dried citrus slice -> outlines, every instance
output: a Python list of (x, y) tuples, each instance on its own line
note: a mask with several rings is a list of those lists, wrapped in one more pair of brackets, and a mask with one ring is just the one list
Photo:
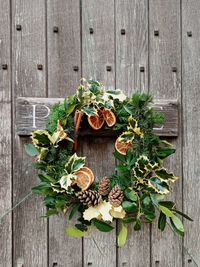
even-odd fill
[(114, 113), (109, 109), (106, 109), (106, 107), (103, 111), (103, 115), (106, 122), (109, 127), (111, 127), (115, 125), (116, 121), (116, 117)]
[(125, 155), (126, 155), (127, 150), (131, 147), (132, 147), (132, 144), (130, 143), (120, 142), (119, 139), (118, 137), (115, 143), (115, 148), (120, 154)]
[(103, 113), (99, 108), (98, 113), (98, 115), (88, 117), (88, 122), (90, 125), (94, 130), (98, 130), (98, 129), (102, 128), (103, 125), (105, 120), (104, 119)]
[(90, 186), (94, 181), (94, 175), (92, 171), (92, 170), (87, 167), (83, 167), (75, 173), (76, 177), (77, 177), (75, 182), (83, 191), (88, 189)]

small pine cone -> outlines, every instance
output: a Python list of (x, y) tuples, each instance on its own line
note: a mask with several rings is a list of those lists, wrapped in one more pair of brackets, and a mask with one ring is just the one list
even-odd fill
[(105, 177), (101, 179), (99, 183), (99, 187), (98, 191), (100, 195), (105, 196), (109, 194), (110, 190), (110, 181), (108, 177)]
[(119, 207), (121, 204), (123, 200), (124, 196), (123, 192), (119, 186), (117, 184), (110, 192), (108, 198), (111, 205), (115, 207)]
[(91, 206), (95, 206), (99, 204), (102, 200), (102, 199), (101, 195), (97, 192), (92, 190), (87, 190), (82, 192), (81, 191), (78, 195), (78, 200), (79, 198), (80, 202), (89, 207)]

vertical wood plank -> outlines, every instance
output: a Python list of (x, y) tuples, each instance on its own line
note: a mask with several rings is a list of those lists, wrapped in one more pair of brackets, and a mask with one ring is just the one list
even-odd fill
[[(149, 33), (150, 45), (149, 49), (150, 53), (149, 55), (150, 59), (150, 91), (155, 97), (164, 99), (168, 98), (173, 99), (178, 99), (181, 103), (181, 49), (180, 26), (180, 1), (173, 1), (169, 0), (165, 1), (159, 0), (149, 2)], [(151, 237), (152, 241), (151, 247), (152, 253), (152, 266), (182, 266), (182, 251), (178, 242), (178, 238), (169, 228), (162, 234), (157, 228), (156, 222), (152, 229), (152, 233)], [(167, 197), (172, 200), (174, 199), (178, 204), (178, 208), (182, 210), (182, 183), (181, 160), (181, 135), (176, 139), (170, 139), (177, 150), (175, 155), (174, 155), (166, 162), (166, 166), (174, 171), (176, 175), (180, 177), (179, 180), (173, 188), (174, 192), (171, 196)]]
[[(108, 0), (103, 0), (100, 2), (97, 0), (82, 0), (82, 69), (83, 77), (88, 78), (93, 78), (103, 82), (106, 87), (113, 88), (115, 87), (115, 67), (114, 24), (114, 0), (106, 1)], [(116, 266), (116, 251), (115, 242), (116, 236), (114, 231), (106, 235), (99, 233), (94, 228), (94, 232), (88, 237), (83, 240), (84, 248), (84, 266), (93, 266), (98, 267), (107, 266), (112, 267)], [(92, 138), (94, 140), (84, 139), (83, 148), (83, 154), (87, 156), (88, 165), (91, 167), (94, 172), (97, 180), (106, 175), (109, 175), (114, 169), (114, 162), (112, 153), (114, 146), (114, 140), (107, 139)], [(96, 241), (103, 253), (103, 256), (93, 242), (92, 238)], [(107, 65), (111, 67), (111, 71), (106, 70)], [(90, 34), (90, 28), (93, 28), (93, 34)]]
[[(13, 102), (17, 96), (46, 96), (46, 74), (45, 26), (45, 0), (14, 0), (12, 3), (12, 17), (13, 25), (12, 29), (13, 57)], [(36, 196), (32, 196), (17, 208), (13, 215), (13, 228), (14, 232), (13, 237), (13, 262), (14, 266), (42, 267), (47, 266), (47, 225), (46, 220), (39, 218), (45, 211), (40, 198)], [(31, 141), (24, 138), (20, 138), (15, 134), (13, 138), (14, 142), (14, 158), (13, 167), (14, 171), (13, 184), (13, 203), (16, 203), (30, 192), (32, 186), (36, 185), (37, 181), (34, 173), (32, 169), (32, 164), (29, 156), (25, 155), (24, 144)], [(21, 25), (21, 31), (19, 26), (16, 30), (16, 25)], [(13, 109), (15, 119), (15, 103)], [(43, 66), (38, 70), (38, 64)], [(16, 129), (14, 124), (14, 134)]]
[[(48, 49), (48, 97), (65, 97), (69, 95), (74, 94), (81, 78), (81, 66), (80, 21), (80, 0), (47, 0), (47, 7)], [(82, 243), (81, 239), (70, 238), (63, 232), (67, 224), (68, 217), (64, 216), (54, 216), (49, 219), (49, 266), (51, 267), (56, 264), (59, 266), (64, 266), (77, 267), (82, 265)], [(78, 66), (78, 71), (74, 71), (74, 66)], [(55, 32), (54, 27), (58, 27), (58, 32)]]
[[(117, 0), (116, 3), (116, 87), (121, 89), (130, 95), (136, 90), (141, 91), (148, 91), (148, 2), (145, 0), (140, 1), (132, 0)], [(132, 225), (129, 226), (129, 236), (126, 244), (124, 248), (118, 250), (118, 267), (127, 266), (150, 266), (150, 234), (149, 225), (144, 225), (141, 231), (138, 232), (134, 231)], [(125, 35), (121, 35), (121, 29), (125, 29)], [(143, 68), (141, 72), (141, 67)]]
[[(1, 125), (0, 130), (0, 211), (1, 217), (12, 205), (12, 158), (11, 154), (12, 150), (11, 123), (11, 74), (10, 47), (10, 1), (6, 0), (1, 0), (0, 3), (1, 8), (0, 11), (0, 20), (1, 24), (0, 31), (0, 121)], [(0, 266), (12, 266), (12, 218), (11, 213), (3, 218), (0, 222), (0, 260)], [(8, 64), (8, 69), (2, 69), (2, 64)]]
[[(48, 42), (48, 90), (49, 96), (58, 97), (66, 97), (66, 95), (73, 94), (78, 84), (81, 77), (81, 52), (80, 45), (81, 47), (80, 38), (80, 0), (47, 0), (47, 20)], [(58, 32), (55, 32), (55, 27), (57, 27)], [(73, 70), (77, 66), (79, 70)]]
[[(184, 221), (187, 231), (184, 240), (184, 244), (196, 260), (197, 265), (195, 265), (190, 256), (185, 253), (184, 258), (184, 267), (195, 266), (200, 266), (200, 234), (199, 236), (200, 228), (200, 193), (199, 195), (200, 181), (199, 177), (200, 171), (199, 159), (200, 157), (200, 91), (199, 87), (200, 75), (200, 64), (199, 60), (200, 42), (200, 21), (199, 17), (200, 13), (200, 2), (197, 0), (188, 1), (184, 0), (182, 3), (182, 48), (183, 68), (182, 77), (183, 99), (183, 171), (184, 179), (183, 188), (184, 212), (188, 214), (193, 218), (194, 222)], [(188, 35), (191, 31), (192, 36)]]

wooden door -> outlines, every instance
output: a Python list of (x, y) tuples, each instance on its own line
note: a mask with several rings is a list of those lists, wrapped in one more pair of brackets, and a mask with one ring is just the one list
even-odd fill
[[(167, 267), (196, 266), (193, 259), (181, 245), (184, 244), (200, 266), (199, 178), (200, 124), (200, 92), (199, 88), (200, 74), (199, 50), (200, 28), (200, 0), (182, 1), (160, 0), (14, 0), (0, 0), (0, 116), (0, 210), (1, 214), (22, 200), (24, 201), (0, 221), (0, 267), (54, 267), (58, 266), (75, 267), (87, 266), (102, 267), (143, 267), (158, 266)], [(182, 209), (195, 219), (193, 223), (185, 222), (187, 231), (183, 242), (169, 230), (161, 234), (157, 229), (156, 222), (153, 226), (145, 225), (140, 233), (130, 229), (131, 234), (125, 247), (120, 249), (116, 247), (116, 237), (118, 229), (110, 235), (97, 232), (81, 240), (67, 237), (64, 232), (64, 228), (67, 224), (67, 218), (63, 216), (53, 217), (48, 220), (40, 217), (45, 211), (40, 197), (29, 194), (32, 187), (38, 182), (34, 173), (31, 160), (24, 151), (24, 144), (30, 142), (30, 131), (44, 126), (49, 113), (49, 107), (58, 100), (74, 93), (81, 77), (94, 78), (104, 83), (107, 88), (120, 88), (130, 96), (135, 90), (153, 93), (157, 102), (157, 110), (162, 107), (167, 116), (165, 127), (157, 132), (169, 139), (177, 147), (177, 153), (166, 163), (180, 178), (175, 187), (173, 198), (177, 201), (179, 209)], [(78, 153), (87, 156), (88, 165), (92, 168), (97, 179), (113, 171), (115, 164), (112, 154), (115, 141), (111, 138), (89, 138), (83, 137)], [(102, 253), (97, 249), (96, 241)]]

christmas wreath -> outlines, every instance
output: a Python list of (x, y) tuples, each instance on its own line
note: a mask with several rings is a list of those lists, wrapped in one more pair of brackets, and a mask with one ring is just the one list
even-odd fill
[[(47, 208), (46, 217), (63, 212), (68, 215), (70, 220), (76, 215), (78, 220), (74, 227), (67, 227), (65, 230), (68, 235), (76, 237), (82, 237), (87, 234), (91, 225), (104, 232), (108, 232), (114, 229), (112, 222), (116, 219), (121, 220), (121, 229), (118, 236), (118, 246), (125, 245), (128, 229), (126, 224), (132, 224), (135, 231), (140, 230), (142, 223), (152, 223), (156, 216), (156, 209), (160, 212), (158, 223), (158, 227), (162, 232), (165, 228), (166, 222), (170, 223), (174, 231), (180, 235), (184, 235), (184, 228), (178, 214), (191, 220), (188, 216), (177, 210), (174, 202), (164, 200), (165, 196), (171, 192), (171, 185), (178, 179), (173, 173), (163, 167), (163, 160), (175, 152), (171, 144), (159, 138), (153, 131), (154, 125), (163, 123), (163, 115), (154, 111), (149, 105), (153, 98), (148, 94), (135, 93), (130, 97), (125, 96), (121, 90), (106, 90), (101, 83), (91, 80), (82, 80), (75, 95), (68, 96), (63, 103), (59, 103), (53, 106), (46, 129), (42, 130), (37, 130), (32, 133), (32, 144), (28, 144), (25, 148), (28, 154), (37, 157), (33, 167), (38, 170), (38, 176), (41, 183), (32, 189), (33, 192), (44, 196), (44, 203)], [(115, 171), (111, 176), (95, 179), (92, 170), (86, 166), (86, 159), (76, 154), (79, 133), (90, 127), (94, 131), (110, 129), (116, 133), (115, 149), (114, 156), (117, 163)]]

